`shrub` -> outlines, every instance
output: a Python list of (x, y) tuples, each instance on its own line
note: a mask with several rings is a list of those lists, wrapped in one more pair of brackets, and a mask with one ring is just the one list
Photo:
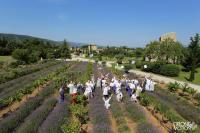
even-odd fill
[(173, 92), (177, 91), (180, 87), (180, 84), (177, 82), (173, 83), (171, 83), (168, 85), (168, 89), (172, 92)]
[(71, 113), (78, 118), (81, 123), (81, 124), (85, 124), (88, 119), (87, 115), (88, 113), (88, 108), (83, 106), (84, 105), (74, 104), (76, 105), (71, 105), (70, 108)]
[(192, 88), (187, 86), (189, 85), (185, 84), (182, 88), (183, 92), (186, 92), (192, 95), (194, 95), (196, 92), (197, 91)]
[(126, 64), (124, 67), (125, 72), (127, 72), (134, 67), (130, 64)]
[(78, 133), (80, 129), (81, 125), (80, 121), (78, 120), (76, 119), (78, 118), (74, 118), (69, 122), (68, 123), (70, 124), (63, 124), (61, 127), (63, 133)]
[(34, 113), (29, 116), (28, 117), (27, 121), (24, 122), (20, 128), (18, 128), (16, 132), (19, 133), (32, 133), (36, 132), (38, 128), (43, 121), (47, 116), (51, 110), (52, 110), (55, 105), (57, 101), (57, 100), (53, 98), (50, 98), (42, 104), (39, 108), (39, 109), (34, 112)]
[(16, 60), (23, 61), (26, 63), (30, 62), (29, 61), (29, 51), (26, 49), (16, 49), (14, 52), (13, 50), (12, 57), (16, 59)]
[[(153, 66), (153, 63), (149, 62), (143, 62), (141, 67), (142, 71), (151, 72), (152, 72), (153, 68), (154, 64)], [(146, 67), (148, 68), (144, 68), (144, 65), (148, 66)]]
[(137, 69), (138, 67), (140, 69), (142, 66), (142, 62), (140, 61), (136, 61), (135, 65)]
[(141, 105), (145, 106), (149, 106), (150, 102), (150, 99), (144, 95), (141, 94), (140, 101)]
[(77, 99), (77, 104), (82, 104), (80, 105), (86, 106), (88, 102), (87, 103), (87, 98), (83, 95), (78, 95), (76, 101)]
[(161, 68), (165, 63), (163, 62), (154, 62), (152, 65), (152, 72), (158, 74), (160, 74)]
[(174, 77), (178, 76), (180, 72), (180, 70), (179, 66), (172, 64), (167, 64), (165, 65), (164, 65), (161, 67), (160, 74), (167, 76)]
[(200, 101), (200, 93), (197, 93), (193, 96), (195, 100), (196, 99), (199, 103)]

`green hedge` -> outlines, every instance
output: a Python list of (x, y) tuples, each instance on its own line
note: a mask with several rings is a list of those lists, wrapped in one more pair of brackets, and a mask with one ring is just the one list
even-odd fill
[(180, 72), (180, 70), (179, 66), (172, 64), (167, 64), (165, 65), (164, 65), (161, 67), (160, 74), (167, 76), (174, 77), (178, 76)]
[[(180, 67), (178, 65), (172, 64), (166, 64), (163, 62), (136, 62), (136, 68), (140, 68), (141, 70), (146, 72), (150, 72), (163, 75), (167, 76), (174, 77), (178, 76), (180, 72)], [(144, 65), (147, 65), (147, 68), (144, 68)]]

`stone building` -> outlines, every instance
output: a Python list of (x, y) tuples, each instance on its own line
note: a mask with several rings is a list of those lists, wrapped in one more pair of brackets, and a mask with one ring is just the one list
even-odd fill
[(177, 41), (176, 37), (176, 33), (174, 32), (169, 32), (171, 33), (167, 33), (163, 35), (159, 38), (159, 41), (163, 41), (168, 38), (169, 38), (176, 42)]
[(97, 51), (97, 46), (94, 44), (90, 44), (92, 45), (88, 45), (88, 50), (89, 52), (93, 51)]

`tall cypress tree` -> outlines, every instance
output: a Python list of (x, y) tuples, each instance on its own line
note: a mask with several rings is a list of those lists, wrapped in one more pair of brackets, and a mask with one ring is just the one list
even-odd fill
[(183, 64), (186, 69), (190, 71), (190, 76), (189, 81), (193, 81), (195, 78), (195, 76), (196, 68), (200, 66), (200, 38), (199, 34), (197, 34), (193, 37), (191, 37), (191, 42), (187, 49), (189, 50), (187, 51), (185, 60)]

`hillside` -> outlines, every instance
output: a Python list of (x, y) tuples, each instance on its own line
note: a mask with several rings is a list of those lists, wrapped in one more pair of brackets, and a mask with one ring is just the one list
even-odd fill
[[(56, 44), (57, 45), (62, 44), (62, 41), (56, 41), (48, 39), (41, 38), (39, 37), (35, 37), (27, 35), (23, 35), (13, 34), (0, 33), (0, 38), (6, 38), (8, 40), (20, 42), (24, 42), (22, 41), (29, 39), (27, 40), (38, 39), (42, 41), (48, 42), (52, 44)], [(87, 45), (84, 43), (79, 43), (73, 42), (69, 42), (70, 46), (75, 47), (79, 47), (83, 45)]]

